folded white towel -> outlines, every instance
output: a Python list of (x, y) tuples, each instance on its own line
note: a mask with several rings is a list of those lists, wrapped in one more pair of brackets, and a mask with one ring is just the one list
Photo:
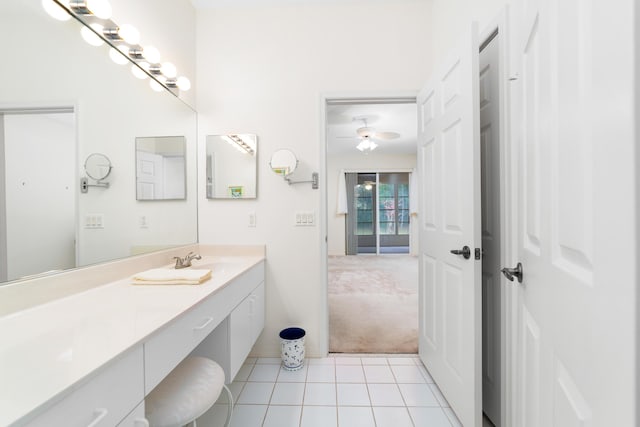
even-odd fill
[(157, 268), (138, 273), (132, 277), (134, 284), (200, 284), (207, 280), (211, 277), (211, 269), (179, 269)]

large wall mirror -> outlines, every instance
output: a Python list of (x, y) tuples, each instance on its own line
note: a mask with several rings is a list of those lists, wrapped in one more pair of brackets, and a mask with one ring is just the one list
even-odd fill
[(253, 134), (228, 134), (226, 135), (207, 135), (206, 140), (206, 191), (208, 199), (255, 199), (257, 195), (257, 136)]
[[(72, 19), (64, 22), (53, 20), (36, 0), (2, 0), (0, 4), (0, 48), (6, 61), (0, 69), (0, 282), (11, 281), (34, 275), (98, 263), (174, 246), (197, 242), (196, 155), (196, 112), (168, 91), (155, 92), (150, 89), (149, 82), (138, 79), (131, 73), (131, 64), (117, 65), (110, 59), (108, 46), (91, 47), (80, 36), (81, 24)], [(179, 135), (183, 145), (184, 180), (178, 186), (184, 189), (183, 195), (152, 204), (136, 200), (136, 160), (133, 148), (139, 136)], [(85, 177), (84, 162), (93, 153), (103, 153), (114, 165), (107, 179), (108, 187), (90, 187), (86, 193), (81, 193), (80, 180)]]

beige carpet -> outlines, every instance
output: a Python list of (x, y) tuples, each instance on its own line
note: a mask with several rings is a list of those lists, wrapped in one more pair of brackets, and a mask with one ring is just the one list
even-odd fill
[(417, 256), (391, 254), (383, 255), (331, 256), (328, 262), (329, 270), (328, 279), (330, 322), (330, 351), (349, 353), (416, 353), (418, 349), (418, 267)]

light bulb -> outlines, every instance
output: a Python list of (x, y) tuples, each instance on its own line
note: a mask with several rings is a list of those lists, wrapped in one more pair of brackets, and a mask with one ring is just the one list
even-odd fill
[(160, 54), (157, 48), (156, 48), (152, 46), (146, 46), (142, 48), (144, 49), (142, 54), (145, 59), (151, 64), (155, 64), (159, 63), (160, 59)]
[[(71, 17), (67, 11), (58, 4), (52, 0), (42, 0), (42, 5), (45, 11), (53, 18), (57, 20), (64, 21), (69, 20)], [(66, 5), (69, 3), (66, 1), (62, 1), (60, 2)]]
[(86, 6), (91, 12), (95, 16), (101, 19), (106, 20), (110, 18), (112, 13), (112, 9), (110, 3), (106, 0), (86, 0)]
[(175, 78), (177, 74), (176, 66), (169, 62), (164, 62), (166, 63), (163, 63), (160, 69), (161, 73), (164, 75), (169, 78)]
[(138, 65), (133, 64), (131, 69), (134, 76), (142, 80), (146, 79), (148, 76), (144, 71), (139, 68), (139, 66), (145, 69), (149, 66), (145, 63), (138, 63)]
[(177, 78), (177, 82), (176, 83), (179, 89), (183, 91), (187, 91), (191, 88), (191, 84), (190, 80), (187, 77), (181, 76)]
[[(86, 27), (82, 27), (81, 31), (81, 35), (84, 40), (89, 44), (93, 46), (101, 46), (104, 42), (98, 35)], [(103, 29), (102, 25), (94, 23), (89, 26), (93, 29), (98, 33), (101, 33)]]
[(163, 86), (156, 81), (152, 79), (149, 81), (151, 89), (152, 89), (157, 92), (161, 92), (164, 89)]
[[(97, 18), (103, 19), (107, 19), (111, 18), (111, 6), (107, 0), (85, 0), (84, 5), (81, 3), (75, 6), (82, 8), (83, 5), (91, 14)], [(80, 13), (87, 14), (84, 10)]]
[(109, 55), (113, 62), (120, 65), (128, 64), (128, 53), (129, 47), (125, 45), (120, 45), (117, 49), (113, 48), (110, 48)]
[(121, 38), (126, 42), (131, 45), (135, 45), (139, 43), (140, 39), (140, 33), (136, 28), (129, 24), (124, 24), (119, 27), (118, 33)]

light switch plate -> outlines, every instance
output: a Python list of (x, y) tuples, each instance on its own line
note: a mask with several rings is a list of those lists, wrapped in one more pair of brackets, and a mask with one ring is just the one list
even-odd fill
[(296, 211), (294, 215), (294, 226), (315, 226), (315, 213), (312, 211)]
[(85, 217), (85, 223), (84, 228), (87, 229), (103, 229), (104, 227), (104, 214), (87, 214)]

